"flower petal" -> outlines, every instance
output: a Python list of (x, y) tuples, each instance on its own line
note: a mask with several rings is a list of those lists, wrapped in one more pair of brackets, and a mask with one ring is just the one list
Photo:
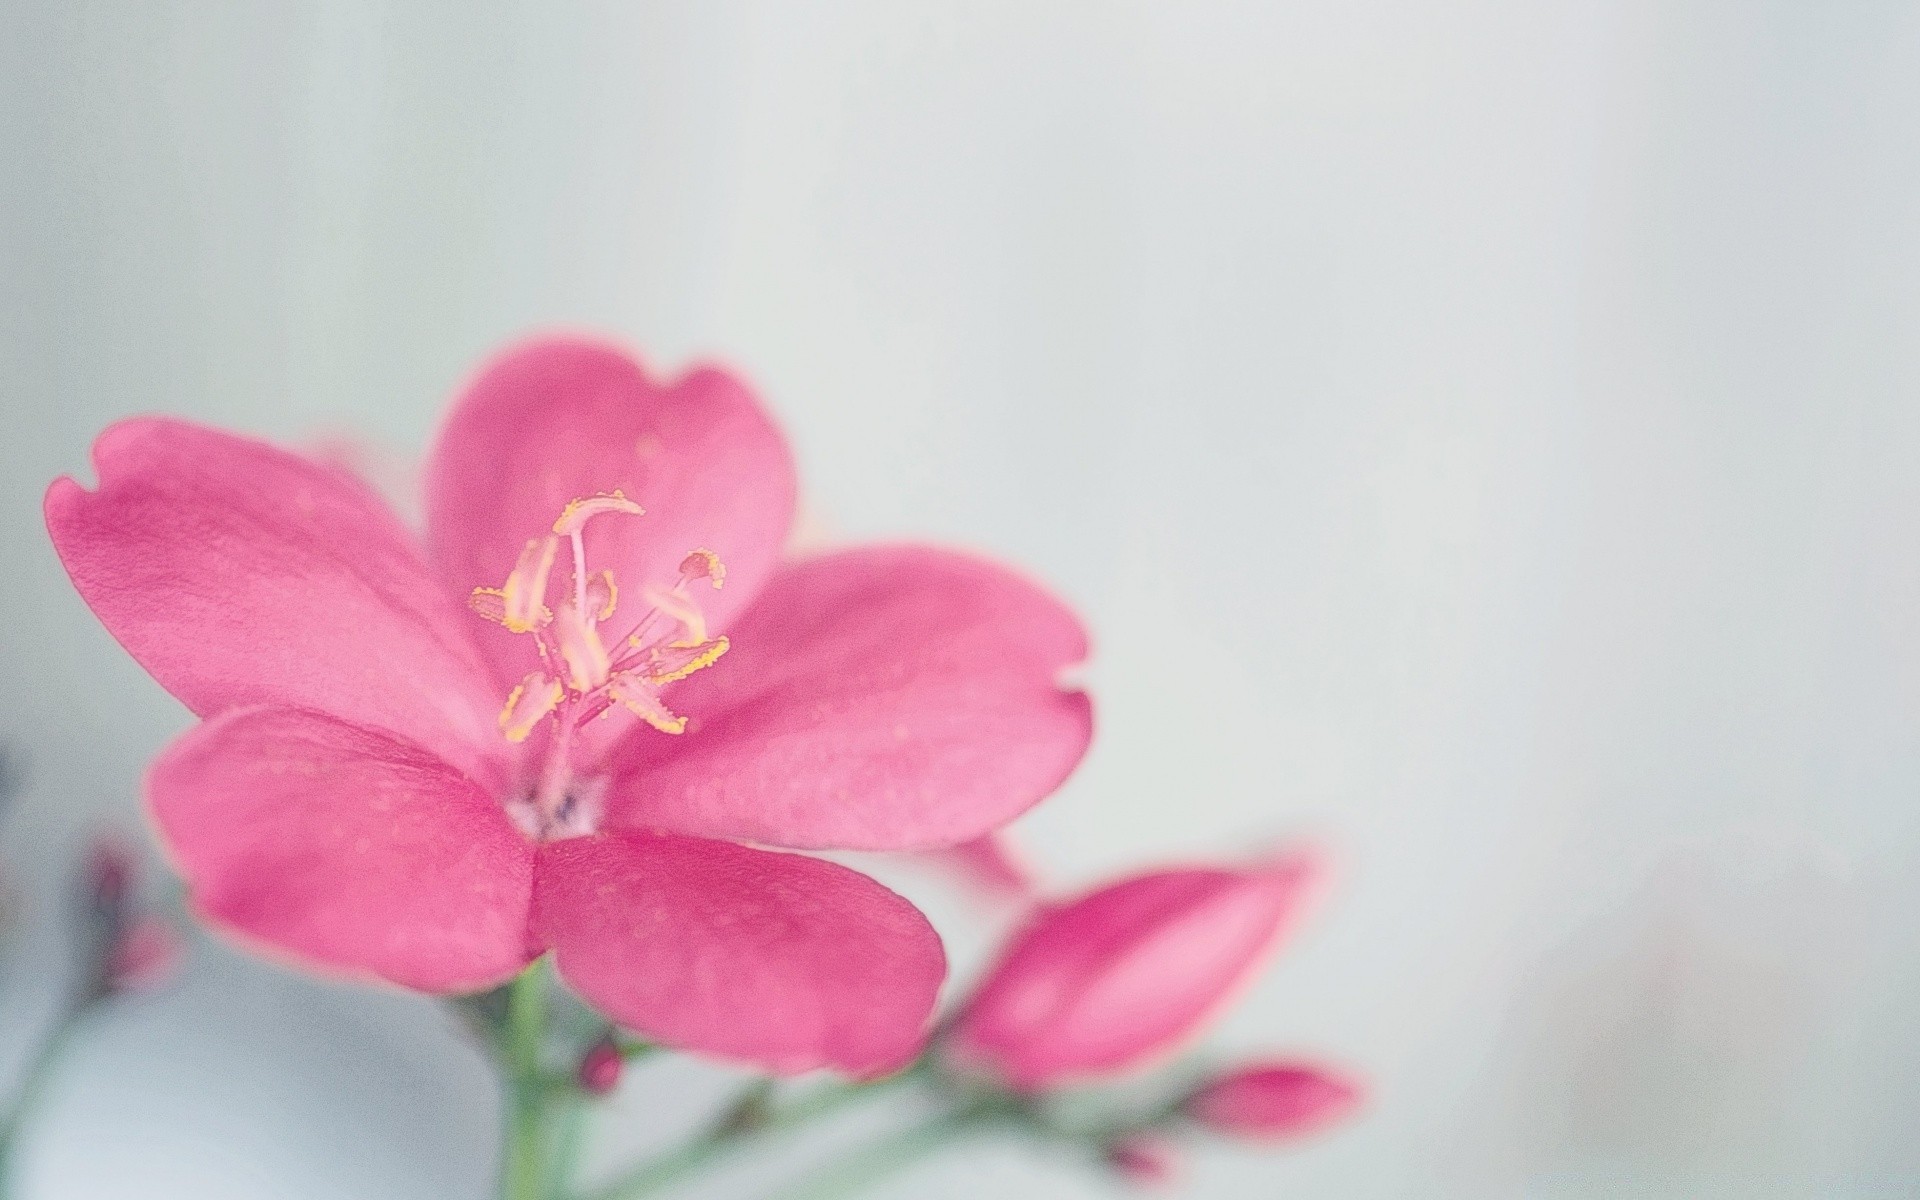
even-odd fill
[(784, 568), (729, 634), (730, 652), (713, 667), (670, 687), (666, 700), (690, 721), (683, 737), (670, 741), (639, 729), (614, 751), (610, 822), (801, 848), (896, 850), (934, 848), (964, 842), (1005, 823), (1053, 791), (1078, 763), (1091, 737), (1091, 704), (1084, 694), (1061, 687), (1059, 673), (1086, 656), (1086, 637), (1074, 614), (1035, 586), (987, 561), (924, 547), (878, 547), (835, 553)]
[(464, 630), (478, 621), (449, 599), (401, 525), (366, 489), (340, 472), (252, 440), (174, 420), (134, 418), (109, 427), (93, 445), (99, 487), (91, 492), (69, 477), (56, 480), (47, 491), (44, 514), (53, 543), (77, 589), (110, 632), (165, 687), (201, 717), (240, 706), (270, 704), (319, 709), (353, 722), (387, 729), (466, 768), (499, 741), (492, 717), (500, 702)]
[(535, 928), (555, 950), (560, 975), (590, 1003), (652, 1041), (790, 1075), (825, 1066), (858, 1075), (880, 1074), (903, 1065), (917, 1053), (943, 975), (945, 958), (938, 938), (923, 916), (906, 901), (864, 875), (833, 863), (704, 839), (624, 831), (552, 842), (540, 850), (535, 893)]
[(477, 990), (509, 978), (530, 959), (527, 929), (533, 854), (496, 802), (471, 779), (434, 756), (380, 731), (351, 725), (322, 714), (279, 707), (230, 710), (187, 733), (162, 754), (146, 777), (146, 799), (163, 840), (189, 885), (195, 910), (218, 927), (286, 953), (299, 963), (438, 993)]
[[(698, 369), (671, 383), (652, 380), (629, 356), (609, 346), (573, 338), (545, 338), (510, 349), (487, 364), (456, 401), (432, 453), (427, 474), (428, 522), (434, 554), (448, 584), (463, 598), (475, 587), (500, 587), (528, 540), (549, 534), (571, 501), (619, 494), (646, 514), (615, 513), (592, 520), (582, 532), (591, 571), (611, 569), (620, 592), (635, 597), (645, 585), (672, 587), (690, 550), (715, 551), (728, 569), (727, 587), (701, 598), (702, 609), (716, 628), (746, 604), (775, 563), (791, 522), (795, 499), (794, 469), (785, 440), (744, 385), (718, 369)], [(535, 666), (531, 641), (489, 628), (478, 635), (501, 683), (510, 684)], [(571, 565), (564, 552), (555, 577), (570, 588)]]
[(958, 1061), (987, 1070), (1019, 1090), (1036, 1090), (1139, 1067), (1167, 1053), (1199, 1029), (1258, 968), (1282, 931), (1300, 912), (1320, 872), (1315, 859), (1301, 854), (1258, 869), (1178, 869), (1141, 874), (1039, 912), (1008, 944), (956, 1022), (949, 1048)]

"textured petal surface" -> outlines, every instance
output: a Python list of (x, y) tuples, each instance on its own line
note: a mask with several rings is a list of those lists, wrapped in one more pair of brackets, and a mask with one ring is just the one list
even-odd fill
[(1300, 856), (1254, 870), (1186, 869), (1145, 873), (1040, 912), (1011, 940), (956, 1023), (950, 1048), (958, 1060), (993, 1073), (1020, 1090), (1036, 1090), (1144, 1066), (1196, 1033), (1263, 961), (1281, 931), (1301, 909), (1319, 872), (1312, 859)]
[(550, 842), (540, 853), (535, 905), (536, 928), (555, 950), (560, 974), (589, 1003), (652, 1041), (785, 1074), (827, 1067), (858, 1075), (882, 1073), (909, 1061), (917, 1051), (945, 969), (941, 942), (923, 916), (906, 901), (862, 874), (821, 860), (696, 838), (628, 832)]
[(111, 426), (92, 449), (100, 486), (90, 492), (69, 477), (54, 481), (45, 498), (45, 517), (55, 546), (77, 589), (106, 627), (159, 682), (201, 717), (236, 707), (265, 704), (310, 708), (388, 730), (467, 768), (499, 740), (493, 716), (500, 702), (464, 628), (474, 620), (450, 602), (408, 533), (364, 486), (333, 469), (255, 441), (173, 420), (134, 419)]
[(384, 733), (308, 711), (258, 707), (227, 712), (187, 733), (164, 752), (146, 778), (147, 802), (163, 841), (190, 888), (194, 908), (211, 923), (306, 965), (377, 978), (432, 993), (474, 990), (500, 983), (529, 961), (527, 927), (534, 853), (491, 797), (468, 777), (434, 756)]
[(1287, 1062), (1249, 1064), (1219, 1076), (1196, 1090), (1185, 1102), (1182, 1110), (1191, 1118), (1218, 1133), (1256, 1141), (1282, 1140), (1312, 1134), (1341, 1121), (1359, 1105), (1364, 1090), (1352, 1080), (1314, 1065)]
[[(429, 539), (448, 586), (462, 598), (474, 587), (500, 587), (528, 540), (549, 533), (569, 501), (617, 491), (645, 508), (645, 516), (604, 515), (587, 524), (584, 535), (591, 570), (612, 569), (624, 606), (636, 602), (644, 585), (671, 586), (688, 551), (701, 548), (717, 553), (727, 572), (723, 589), (702, 591), (701, 604), (716, 630), (748, 602), (777, 559), (792, 518), (796, 492), (791, 457), (784, 439), (743, 384), (719, 370), (700, 369), (668, 383), (652, 380), (626, 354), (605, 345), (572, 338), (548, 338), (511, 348), (488, 364), (455, 403), (431, 455), (427, 472)], [(536, 666), (532, 641), (489, 628), (479, 636), (501, 682), (510, 685)], [(571, 559), (563, 552), (554, 587), (568, 586)]]
[(789, 566), (769, 582), (758, 602), (736, 620), (725, 659), (667, 690), (667, 704), (688, 719), (687, 732), (675, 740), (637, 730), (616, 753), (611, 822), (802, 848), (894, 850), (935, 848), (967, 841), (1003, 824), (1052, 792), (1078, 763), (1092, 735), (1088, 697), (1058, 684), (1061, 671), (1086, 657), (1086, 636), (1074, 615), (1051, 596), (1003, 568), (968, 556), (921, 547), (875, 547), (837, 553)]

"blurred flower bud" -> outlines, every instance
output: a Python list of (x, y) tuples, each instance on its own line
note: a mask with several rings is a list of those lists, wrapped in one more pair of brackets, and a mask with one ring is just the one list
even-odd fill
[(1194, 1121), (1216, 1133), (1245, 1140), (1278, 1141), (1311, 1134), (1343, 1120), (1359, 1105), (1364, 1090), (1355, 1082), (1316, 1067), (1293, 1063), (1253, 1063), (1231, 1070), (1201, 1085), (1182, 1102), (1182, 1111)]
[(1011, 939), (955, 1022), (948, 1046), (955, 1063), (991, 1074), (1017, 1091), (1030, 1092), (1143, 1067), (1193, 1036), (1266, 958), (1280, 935), (1292, 926), (1315, 892), (1323, 871), (1316, 855), (1298, 852), (1250, 867), (1185, 868), (1141, 873), (1060, 904), (1042, 906)]
[(92, 841), (87, 853), (84, 881), (88, 896), (97, 909), (116, 914), (124, 907), (134, 884), (137, 869), (134, 855), (123, 841), (112, 835), (100, 835)]
[(612, 1036), (608, 1035), (596, 1040), (583, 1055), (577, 1067), (576, 1078), (579, 1087), (590, 1095), (604, 1096), (615, 1090), (623, 1074), (624, 1061), (620, 1049)]
[(108, 954), (104, 974), (107, 985), (113, 992), (141, 992), (153, 990), (170, 979), (177, 969), (184, 952), (182, 939), (172, 923), (161, 917), (145, 915), (133, 919), (122, 931)]
[(1117, 1138), (1104, 1147), (1104, 1157), (1107, 1164), (1115, 1173), (1136, 1186), (1159, 1187), (1172, 1183), (1179, 1172), (1179, 1149), (1167, 1139), (1147, 1134), (1136, 1133)]

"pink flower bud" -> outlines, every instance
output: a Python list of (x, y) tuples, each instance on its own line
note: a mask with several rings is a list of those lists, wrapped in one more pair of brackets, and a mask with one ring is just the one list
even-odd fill
[(1142, 1067), (1171, 1052), (1205, 1025), (1264, 961), (1273, 945), (1302, 911), (1321, 874), (1317, 858), (1295, 854), (1251, 868), (1177, 868), (1140, 874), (1061, 904), (1044, 906), (1014, 935), (956, 1021), (948, 1047), (956, 1062), (989, 1072), (1014, 1089), (1029, 1092)]
[(1129, 1183), (1144, 1187), (1162, 1187), (1174, 1182), (1179, 1170), (1179, 1156), (1177, 1147), (1166, 1139), (1143, 1134), (1134, 1134), (1114, 1140), (1104, 1148), (1104, 1157), (1109, 1167)]
[(103, 835), (94, 839), (88, 850), (85, 867), (85, 886), (94, 903), (104, 908), (117, 909), (125, 903), (136, 876), (136, 859), (123, 841), (111, 835)]
[(1185, 1114), (1208, 1129), (1227, 1136), (1256, 1141), (1284, 1140), (1317, 1132), (1345, 1118), (1359, 1105), (1364, 1091), (1358, 1083), (1316, 1067), (1291, 1063), (1254, 1063), (1229, 1071), (1200, 1086), (1182, 1103)]
[(624, 1063), (622, 1054), (612, 1037), (602, 1037), (593, 1044), (581, 1058), (576, 1074), (577, 1083), (581, 1089), (591, 1095), (602, 1096), (609, 1094), (616, 1088), (622, 1076)]
[(177, 931), (167, 919), (149, 915), (137, 918), (123, 930), (108, 956), (105, 973), (108, 984), (115, 992), (142, 992), (152, 990), (167, 981), (175, 972), (183, 955), (183, 944)]

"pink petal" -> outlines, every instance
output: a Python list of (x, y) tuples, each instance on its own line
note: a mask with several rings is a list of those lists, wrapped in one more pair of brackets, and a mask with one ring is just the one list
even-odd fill
[(471, 779), (432, 755), (384, 733), (300, 710), (255, 708), (230, 711), (190, 731), (165, 751), (150, 770), (145, 788), (152, 815), (202, 917), (233, 934), (283, 952), (301, 964), (379, 978), (427, 992), (459, 992), (493, 986), (529, 961), (527, 924), (534, 854), (495, 801)]
[(1319, 872), (1313, 859), (1301, 855), (1258, 870), (1182, 869), (1139, 875), (1038, 913), (1007, 945), (955, 1025), (950, 1048), (957, 1060), (991, 1072), (1019, 1090), (1035, 1090), (1145, 1066), (1197, 1032), (1264, 960), (1280, 933), (1299, 913)]
[(970, 840), (1010, 820), (1053, 791), (1079, 762), (1091, 737), (1091, 705), (1085, 694), (1063, 688), (1058, 677), (1086, 656), (1086, 637), (1074, 614), (1032, 584), (987, 561), (923, 547), (881, 547), (842, 552), (791, 565), (770, 581), (759, 601), (736, 621), (726, 658), (669, 689), (669, 707), (690, 719), (687, 733), (672, 739), (639, 729), (616, 752), (611, 822), (793, 847), (892, 850), (935, 848)]
[[(618, 349), (589, 341), (559, 337), (529, 341), (488, 362), (455, 403), (430, 457), (427, 473), (429, 536), (446, 583), (463, 599), (474, 587), (500, 587), (528, 540), (548, 534), (570, 501), (617, 491), (644, 508), (645, 516), (603, 515), (586, 526), (584, 537), (590, 570), (612, 569), (620, 595), (638, 599), (645, 584), (670, 587), (690, 550), (715, 551), (728, 573), (722, 590), (702, 589), (701, 606), (716, 629), (747, 604), (778, 558), (796, 504), (794, 472), (787, 443), (744, 384), (717, 369), (702, 368), (673, 381), (655, 381)], [(479, 633), (500, 682), (509, 685), (536, 666), (532, 641), (488, 628)], [(564, 552), (555, 578), (570, 587), (571, 558)]]
[(474, 619), (450, 602), (409, 535), (366, 489), (337, 471), (262, 443), (174, 420), (136, 418), (112, 426), (95, 441), (92, 455), (101, 484), (90, 492), (69, 477), (54, 481), (45, 497), (45, 515), (52, 541), (76, 587), (105, 626), (159, 682), (201, 717), (242, 706), (269, 704), (310, 708), (390, 731), (467, 768), (500, 741), (493, 718), (500, 702), (464, 630)]
[(857, 1075), (874, 1075), (902, 1066), (917, 1053), (945, 969), (938, 936), (916, 908), (866, 876), (829, 862), (702, 839), (627, 831), (548, 843), (541, 851), (535, 897), (535, 927), (554, 949), (560, 974), (587, 1002), (650, 1040), (788, 1075), (826, 1066)]
[(1204, 1084), (1188, 1097), (1181, 1108), (1190, 1118), (1216, 1132), (1235, 1137), (1259, 1141), (1282, 1140), (1315, 1133), (1346, 1118), (1359, 1105), (1364, 1091), (1357, 1082), (1307, 1063), (1251, 1063), (1228, 1072)]
[(948, 868), (973, 891), (983, 899), (996, 902), (1023, 902), (1033, 899), (1040, 891), (1034, 872), (1019, 849), (1004, 831), (995, 831), (945, 849), (922, 852), (922, 858)]

